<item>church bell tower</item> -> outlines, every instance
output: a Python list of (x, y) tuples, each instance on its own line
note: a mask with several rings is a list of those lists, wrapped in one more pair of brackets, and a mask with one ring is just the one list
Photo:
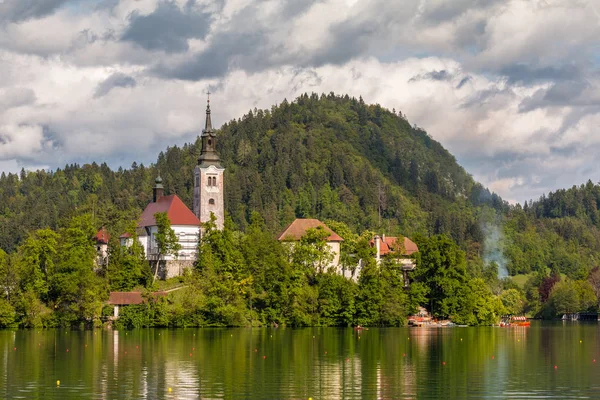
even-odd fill
[(210, 220), (211, 213), (215, 214), (217, 228), (222, 230), (224, 223), (224, 185), (223, 178), (225, 169), (221, 166), (219, 157), (216, 151), (216, 137), (214, 129), (212, 128), (210, 102), (210, 98), (208, 98), (206, 112), (206, 123), (201, 135), (201, 153), (198, 159), (198, 163), (194, 170), (194, 212), (202, 223), (206, 222)]

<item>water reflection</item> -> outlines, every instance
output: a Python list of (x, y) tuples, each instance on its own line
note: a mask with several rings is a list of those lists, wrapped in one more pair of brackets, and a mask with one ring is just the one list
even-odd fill
[(324, 399), (505, 398), (595, 398), (600, 388), (598, 325), (592, 324), (546, 325), (536, 324), (529, 328), (448, 328), (434, 329), (416, 328), (372, 329), (362, 332), (346, 329), (197, 329), (77, 332), (60, 330), (36, 331), (0, 331), (0, 398), (97, 399), (129, 398), (133, 399), (302, 398)]

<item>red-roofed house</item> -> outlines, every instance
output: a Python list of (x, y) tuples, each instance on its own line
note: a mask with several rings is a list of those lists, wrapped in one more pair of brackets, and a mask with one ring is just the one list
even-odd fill
[[(360, 262), (355, 271), (343, 270), (339, 264), (342, 238), (322, 222), (317, 219), (295, 219), (278, 237), (278, 241), (293, 242), (299, 241), (306, 233), (308, 229), (321, 227), (330, 234), (327, 238), (327, 243), (334, 255), (334, 259), (330, 265), (335, 267), (338, 273), (348, 278), (358, 280), (363, 263)], [(383, 257), (395, 257), (396, 262), (400, 263), (404, 271), (405, 284), (408, 285), (408, 277), (407, 273), (415, 268), (415, 264), (410, 255), (418, 251), (417, 245), (412, 241), (405, 237), (386, 237), (384, 234), (381, 238), (377, 235), (370, 243), (372, 247), (376, 247), (376, 260), (379, 265)]]
[[(189, 209), (177, 195), (164, 196), (164, 190), (162, 184), (162, 180), (159, 176), (155, 182), (155, 186), (153, 190), (153, 201), (147, 205), (140, 218), (137, 227), (138, 240), (143, 247), (148, 260), (157, 262), (152, 266), (159, 269), (157, 275), (164, 279), (181, 275), (184, 269), (191, 267), (195, 259), (200, 230), (200, 222), (196, 215)], [(155, 220), (155, 213), (167, 213), (173, 230), (178, 238), (181, 248), (177, 255), (160, 255), (155, 237), (158, 232), (158, 227)], [(130, 233), (124, 233), (120, 238), (122, 244), (126, 245), (132, 242)]]
[(339, 270), (340, 249), (341, 243), (343, 240), (340, 236), (328, 227), (322, 222), (317, 219), (296, 219), (289, 225), (285, 229), (278, 237), (278, 241), (289, 242), (295, 242), (300, 240), (306, 233), (308, 229), (321, 228), (331, 234), (326, 238), (327, 244), (333, 254), (333, 260), (329, 265)]
[(418, 246), (411, 240), (405, 237), (386, 237), (385, 234), (380, 237), (376, 236), (370, 241), (370, 245), (376, 249), (376, 260), (378, 264), (381, 263), (382, 258), (388, 257), (392, 257), (397, 263), (401, 265), (404, 272), (405, 287), (409, 285), (408, 276), (408, 272), (415, 269), (415, 265), (414, 260), (409, 256), (418, 251)]
[[(197, 165), (194, 171), (194, 213), (189, 209), (177, 195), (165, 196), (161, 177), (156, 178), (153, 194), (153, 200), (142, 213), (136, 231), (139, 241), (145, 250), (146, 258), (151, 261), (156, 261), (152, 268), (158, 268), (158, 276), (164, 279), (183, 274), (184, 268), (191, 267), (196, 257), (197, 247), (200, 235), (200, 223), (209, 221), (213, 214), (216, 218), (216, 227), (222, 230), (224, 222), (224, 169), (221, 165), (216, 149), (216, 133), (212, 126), (210, 104), (208, 102), (206, 112), (206, 123), (201, 136), (201, 150)], [(160, 255), (155, 238), (158, 231), (155, 219), (155, 213), (166, 213), (170, 221), (171, 226), (178, 238), (181, 249), (177, 256), (165, 255)], [(130, 246), (133, 240), (131, 233), (124, 233), (120, 238), (121, 246)]]
[(105, 227), (102, 227), (93, 238), (96, 244), (97, 255), (96, 264), (101, 267), (107, 264), (108, 260), (108, 245), (110, 236)]
[[(122, 306), (142, 304), (146, 301), (141, 292), (110, 292), (109, 297), (107, 304), (114, 306), (114, 314), (113, 314), (115, 318), (119, 316), (119, 308)], [(154, 292), (150, 293), (150, 298), (155, 300), (161, 297), (166, 297), (168, 293), (164, 291)]]

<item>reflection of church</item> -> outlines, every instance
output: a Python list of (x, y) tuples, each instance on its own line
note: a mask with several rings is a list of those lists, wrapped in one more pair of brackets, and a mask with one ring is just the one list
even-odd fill
[[(223, 180), (224, 170), (220, 163), (220, 159), (216, 151), (216, 135), (212, 125), (210, 103), (209, 99), (206, 111), (206, 122), (201, 137), (201, 152), (194, 173), (194, 184), (193, 213), (176, 194), (165, 196), (161, 178), (157, 177), (153, 191), (153, 201), (147, 205), (138, 223), (136, 231), (140, 243), (144, 249), (147, 259), (152, 262), (152, 268), (158, 268), (158, 276), (165, 279), (181, 275), (185, 269), (191, 267), (196, 258), (197, 247), (200, 234), (200, 223), (210, 221), (211, 213), (215, 215), (217, 228), (222, 229), (224, 222), (224, 184)], [(156, 241), (158, 230), (154, 215), (162, 211), (167, 214), (172, 228), (176, 235), (181, 248), (177, 255), (167, 255), (161, 254)], [(120, 237), (122, 246), (127, 246), (131, 244), (131, 234), (125, 233)]]

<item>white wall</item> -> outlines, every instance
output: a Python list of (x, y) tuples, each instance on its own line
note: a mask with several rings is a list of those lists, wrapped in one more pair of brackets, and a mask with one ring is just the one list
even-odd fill
[[(197, 165), (194, 171), (194, 205), (193, 210), (196, 216), (203, 222), (209, 221), (212, 212), (216, 217), (216, 225), (218, 229), (222, 229), (224, 224), (224, 168), (219, 168), (213, 165), (203, 168)], [(216, 186), (208, 184), (210, 178), (216, 178)], [(215, 203), (211, 205), (211, 199)]]
[[(171, 256), (173, 255), (164, 256), (163, 259), (168, 261), (177, 259), (180, 260), (195, 260), (196, 256), (197, 248), (199, 237), (199, 227), (191, 225), (172, 225), (171, 227), (178, 237), (181, 248), (177, 257)], [(150, 233), (150, 237), (146, 235), (140, 235), (138, 238), (140, 243), (144, 248), (145, 253), (148, 259), (157, 254), (157, 247), (153, 237), (158, 231), (158, 226), (153, 226), (149, 227)]]

